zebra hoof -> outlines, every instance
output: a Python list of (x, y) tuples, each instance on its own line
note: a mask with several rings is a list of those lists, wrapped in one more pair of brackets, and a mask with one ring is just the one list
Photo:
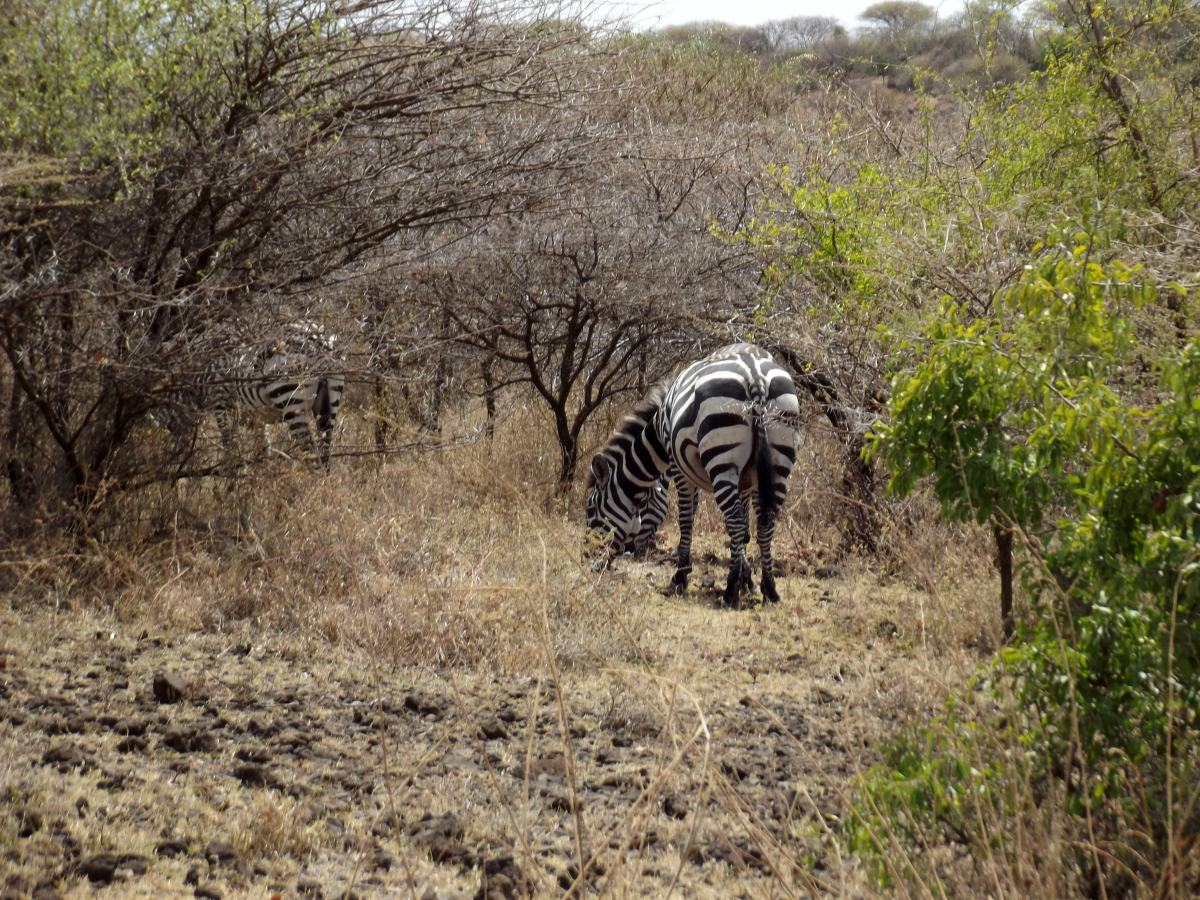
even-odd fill
[(742, 579), (735, 573), (731, 573), (729, 580), (723, 594), (723, 602), (726, 607), (737, 609), (741, 608), (741, 589)]
[(780, 599), (773, 576), (769, 575), (763, 575), (762, 580), (761, 587), (764, 600), (771, 603), (778, 603)]
[(676, 572), (671, 581), (668, 588), (668, 593), (675, 595), (682, 595), (686, 593), (688, 584), (688, 575), (685, 573)]

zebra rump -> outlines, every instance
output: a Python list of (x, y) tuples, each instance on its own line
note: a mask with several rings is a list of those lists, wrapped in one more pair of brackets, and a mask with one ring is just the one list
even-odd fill
[[(325, 468), (329, 467), (332, 434), (347, 382), (335, 355), (337, 336), (326, 332), (318, 323), (303, 320), (290, 324), (283, 339), (257, 348), (239, 348), (218, 353), (187, 388), (169, 387), (165, 400), (150, 411), (152, 418), (167, 428), (178, 441), (193, 435), (206, 411), (215, 414), (226, 452), (232, 453), (234, 430), (239, 420), (253, 421), (266, 425), (285, 423), (294, 445), (317, 457)], [(316, 428), (317, 440), (314, 444), (312, 425)]]
[(771, 547), (776, 516), (786, 495), (787, 483), (796, 457), (795, 440), (800, 407), (792, 378), (764, 349), (751, 344), (736, 344), (721, 349), (687, 367), (674, 380), (656, 386), (622, 423), (592, 460), (586, 486), (587, 527), (607, 540), (611, 550), (647, 544), (666, 501), (652, 498), (660, 477), (670, 469), (679, 497), (680, 542), (676, 552), (677, 568), (671, 584), (676, 591), (685, 591), (691, 567), (691, 532), (700, 489), (712, 493), (723, 516), (730, 540), (731, 564), (724, 599), (730, 606), (739, 603), (742, 590), (753, 587), (745, 554), (751, 502), (757, 513), (757, 539), (762, 559), (762, 589), (765, 599), (777, 601)]

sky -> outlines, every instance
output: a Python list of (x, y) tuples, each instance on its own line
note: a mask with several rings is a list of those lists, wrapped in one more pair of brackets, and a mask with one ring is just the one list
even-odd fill
[[(635, 23), (646, 28), (699, 21), (712, 20), (739, 25), (756, 25), (771, 20), (803, 15), (836, 17), (847, 28), (855, 28), (862, 24), (856, 17), (876, 0), (660, 0), (654, 3), (625, 2), (625, 0), (613, 0), (602, 4), (616, 11), (632, 13)], [(923, 0), (938, 11), (940, 17), (957, 12), (961, 5), (960, 0)]]

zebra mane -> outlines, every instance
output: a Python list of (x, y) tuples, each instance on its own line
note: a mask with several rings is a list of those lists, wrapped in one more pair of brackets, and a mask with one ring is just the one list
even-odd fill
[[(611, 436), (596, 452), (593, 459), (604, 457), (610, 460), (620, 452), (619, 448), (628, 445), (632, 436), (647, 427), (654, 415), (661, 406), (671, 382), (670, 378), (662, 380), (651, 387), (644, 398), (638, 402), (631, 412), (627, 414)], [(585, 490), (590, 491), (595, 483), (595, 471), (590, 465), (586, 474)]]

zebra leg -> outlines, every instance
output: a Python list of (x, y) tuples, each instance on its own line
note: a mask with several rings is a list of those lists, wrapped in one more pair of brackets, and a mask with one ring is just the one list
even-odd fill
[(326, 376), (319, 380), (313, 411), (318, 435), (318, 454), (321, 464), (328, 473), (330, 469), (330, 460), (332, 436), (345, 386), (345, 379), (339, 376)]
[(691, 544), (694, 515), (698, 497), (698, 489), (689, 483), (680, 475), (676, 481), (679, 516), (680, 539), (676, 552), (676, 569), (670, 585), (671, 592), (681, 594), (686, 592), (689, 575), (692, 569), (691, 554)]
[(317, 434), (317, 454), (321, 466), (327, 473), (330, 468), (330, 447), (333, 416), (331, 406), (330, 386), (328, 378), (323, 377), (318, 380), (313, 407), (313, 411)]
[(293, 446), (298, 446), (311, 458), (316, 452), (312, 431), (308, 422), (309, 404), (304, 402), (304, 398), (297, 393), (289, 397), (282, 411), (282, 420), (287, 425)]
[[(752, 569), (743, 551), (740, 562), (741, 576), (741, 588), (747, 592), (753, 592), (754, 587), (752, 575)], [(751, 506), (752, 492), (746, 491), (741, 494), (742, 517), (746, 524), (746, 539), (743, 546), (747, 545), (749, 541), (749, 524), (751, 520)]]
[(745, 547), (748, 537), (748, 526), (745, 510), (736, 482), (731, 483), (722, 481), (714, 484), (714, 497), (723, 515), (730, 540), (731, 563), (727, 584), (724, 594), (724, 602), (727, 606), (740, 607), (741, 588), (745, 582), (748, 565), (745, 556)]
[(668, 474), (664, 474), (652, 487), (643, 508), (641, 516), (641, 526), (634, 542), (633, 551), (635, 559), (644, 559), (655, 540), (656, 535), (668, 512), (669, 482)]
[(772, 513), (765, 514), (760, 508), (757, 523), (757, 541), (760, 549), (762, 570), (761, 584), (763, 599), (768, 602), (778, 602), (780, 598), (777, 590), (773, 573), (772, 544), (776, 516)]

